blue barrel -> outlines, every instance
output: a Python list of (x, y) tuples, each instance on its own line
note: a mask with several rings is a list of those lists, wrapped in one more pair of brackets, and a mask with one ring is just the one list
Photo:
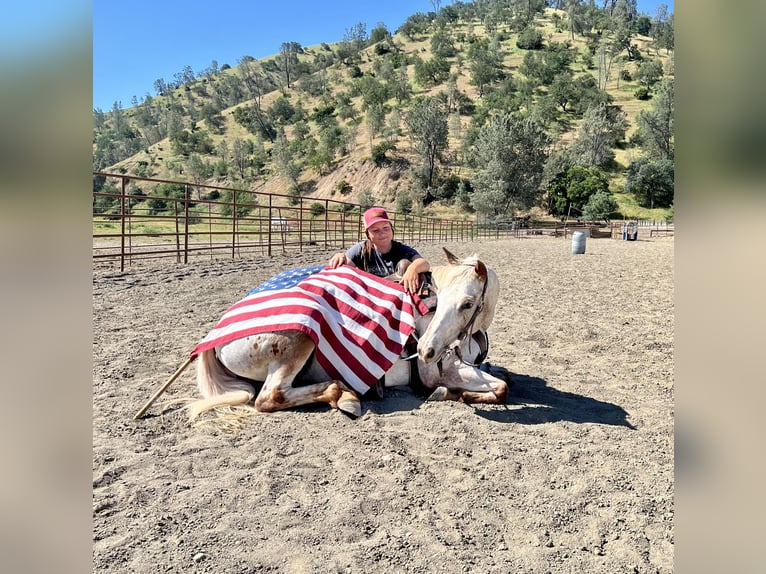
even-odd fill
[(586, 246), (586, 236), (585, 232), (579, 231), (575, 231), (572, 236), (572, 254), (584, 254)]

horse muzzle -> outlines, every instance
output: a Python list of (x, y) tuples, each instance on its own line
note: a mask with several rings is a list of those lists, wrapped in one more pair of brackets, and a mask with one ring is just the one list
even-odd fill
[(422, 339), (417, 348), (419, 359), (427, 364), (432, 364), (437, 362), (444, 358), (450, 350), (450, 346), (446, 345), (438, 347), (430, 344), (423, 344)]

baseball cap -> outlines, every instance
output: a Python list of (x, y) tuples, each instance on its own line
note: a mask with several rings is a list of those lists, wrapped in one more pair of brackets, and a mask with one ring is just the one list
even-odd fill
[(364, 218), (365, 230), (369, 229), (373, 225), (379, 222), (391, 222), (385, 209), (381, 207), (373, 207), (364, 212)]

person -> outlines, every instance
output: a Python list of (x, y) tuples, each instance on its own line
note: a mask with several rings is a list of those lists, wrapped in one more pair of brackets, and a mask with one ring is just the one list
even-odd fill
[(354, 266), (379, 277), (387, 277), (395, 273), (402, 274), (401, 284), (409, 293), (416, 293), (420, 285), (420, 274), (430, 271), (430, 263), (413, 248), (393, 239), (393, 226), (385, 209), (381, 207), (373, 207), (364, 212), (364, 220), (366, 239), (350, 247), (345, 253), (340, 252), (333, 255), (327, 265), (332, 269), (345, 264)]

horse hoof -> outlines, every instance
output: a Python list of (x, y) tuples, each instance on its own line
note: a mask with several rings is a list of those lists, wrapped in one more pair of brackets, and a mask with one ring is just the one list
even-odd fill
[(441, 386), (436, 388), (426, 400), (427, 401), (442, 401), (447, 400), (448, 391), (446, 387)]
[(345, 414), (354, 419), (360, 417), (362, 413), (361, 410), (361, 403), (358, 401), (352, 400), (342, 400), (338, 402), (338, 409)]

